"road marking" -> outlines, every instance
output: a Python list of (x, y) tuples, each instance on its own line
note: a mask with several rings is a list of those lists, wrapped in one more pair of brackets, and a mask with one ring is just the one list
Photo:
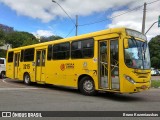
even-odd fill
[(2, 82), (9, 85), (17, 87), (20, 85), (17, 85), (7, 82), (6, 79), (2, 79)]
[[(32, 90), (32, 89), (39, 89), (39, 88), (35, 88), (35, 87), (18, 87), (18, 85), (14, 85), (14, 84), (9, 83), (6, 81), (6, 79), (2, 79), (2, 82), (4, 82), (6, 84), (12, 85), (12, 87), (11, 88), (0, 88), (0, 91), (5, 91), (5, 90)], [(14, 86), (14, 87), (13, 86)], [(12, 88), (13, 87), (13, 88)]]
[(0, 88), (0, 91), (11, 90), (29, 90), (36, 89), (40, 89), (38, 88)]
[(7, 82), (5, 80), (7, 79), (2, 79), (3, 82), (7, 84)]

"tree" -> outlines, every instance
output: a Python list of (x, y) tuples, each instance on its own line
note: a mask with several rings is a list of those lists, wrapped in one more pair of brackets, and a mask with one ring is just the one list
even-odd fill
[(5, 41), (5, 35), (4, 31), (0, 29), (0, 46), (4, 46), (3, 45)]
[(150, 52), (151, 62), (151, 66), (155, 68), (160, 68), (160, 35), (159, 35), (155, 37), (150, 40), (149, 45)]
[(6, 56), (7, 51), (2, 49), (0, 49), (0, 57), (5, 58)]
[(22, 46), (35, 44), (39, 42), (38, 41), (34, 35), (30, 33), (26, 32), (25, 32), (13, 31), (15, 32), (8, 33), (6, 37), (6, 43), (11, 44), (12, 44), (13, 49), (14, 48)]
[(42, 36), (40, 39), (40, 42), (46, 42), (55, 40), (62, 39), (62, 37), (58, 36), (53, 36), (55, 35), (47, 37)]

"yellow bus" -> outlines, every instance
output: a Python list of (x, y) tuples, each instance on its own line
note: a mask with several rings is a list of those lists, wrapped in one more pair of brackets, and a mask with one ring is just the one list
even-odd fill
[(17, 48), (8, 50), (6, 64), (6, 76), (12, 79), (18, 79), (29, 85), (33, 82), (44, 84), (51, 84), (61, 86), (66, 86), (76, 88), (80, 90), (83, 94), (88, 95), (92, 95), (99, 91), (103, 91), (123, 93), (134, 93), (146, 90), (150, 88), (150, 76), (151, 78), (150, 69), (150, 56), (146, 36), (139, 32), (131, 29), (123, 28), (113, 28), (82, 35), (69, 38), (42, 43)]

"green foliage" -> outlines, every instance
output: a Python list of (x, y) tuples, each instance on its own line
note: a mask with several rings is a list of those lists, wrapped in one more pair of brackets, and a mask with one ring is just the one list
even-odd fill
[[(39, 43), (38, 39), (32, 34), (27, 32), (15, 31), (14, 32), (13, 28), (3, 25), (4, 26), (2, 27), (6, 29), (2, 29), (0, 27), (0, 46), (2, 46), (6, 43), (7, 44), (11, 44), (13, 48), (24, 46), (30, 45), (34, 44)], [(49, 37), (42, 37), (40, 40), (40, 42), (44, 42), (55, 40), (62, 39), (62, 37), (58, 36), (51, 36)], [(3, 53), (0, 53), (0, 54), (4, 56)]]
[(0, 49), (0, 57), (5, 58), (6, 58), (6, 52), (8, 51)]
[(5, 41), (5, 35), (4, 31), (0, 29), (0, 46), (4, 46), (3, 45)]
[(38, 43), (38, 41), (33, 34), (27, 32), (23, 32), (16, 31), (9, 33), (8, 33), (6, 37), (6, 43), (12, 44), (13, 49), (14, 48), (22, 46), (34, 44)]
[(160, 87), (160, 80), (152, 80), (151, 83), (151, 87), (157, 88)]
[(155, 37), (150, 40), (149, 45), (150, 52), (151, 62), (151, 66), (155, 68), (160, 68), (160, 35), (159, 35)]
[(44, 36), (40, 38), (40, 42), (46, 42), (55, 40), (62, 39), (62, 37), (58, 36), (56, 36), (52, 35), (54, 36), (44, 37)]

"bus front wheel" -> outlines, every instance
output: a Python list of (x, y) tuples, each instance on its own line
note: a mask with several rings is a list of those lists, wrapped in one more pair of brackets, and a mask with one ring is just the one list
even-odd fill
[(31, 83), (30, 77), (28, 73), (24, 74), (24, 82), (26, 85), (30, 85)]
[(90, 77), (86, 76), (87, 77), (83, 77), (80, 81), (79, 84), (79, 88), (80, 92), (84, 94), (85, 95), (95, 95), (96, 94), (94, 82), (93, 81)]

